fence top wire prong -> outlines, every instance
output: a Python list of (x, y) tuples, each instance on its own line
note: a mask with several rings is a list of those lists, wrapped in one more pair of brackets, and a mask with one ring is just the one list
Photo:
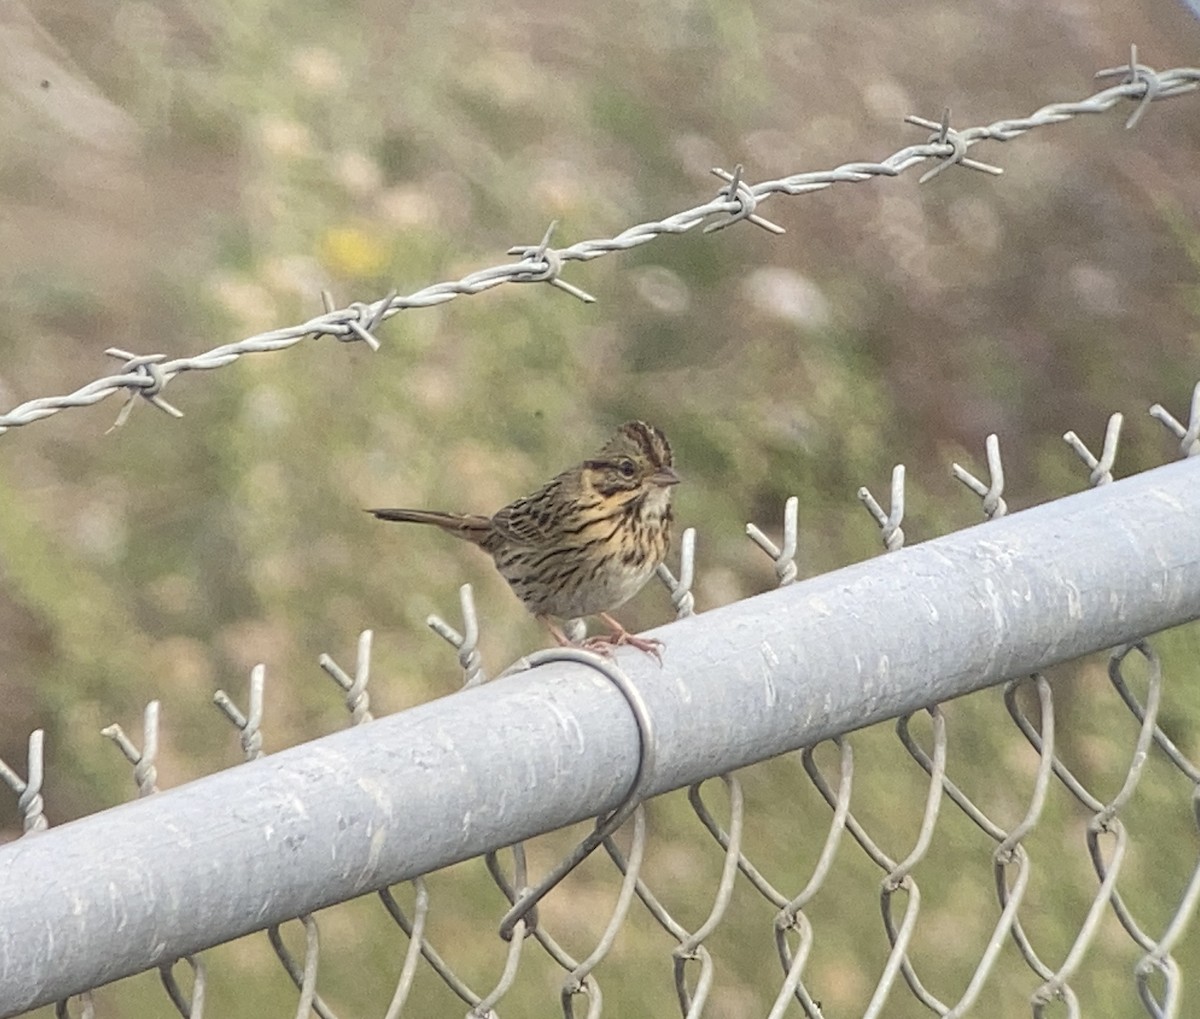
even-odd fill
[(656, 570), (656, 574), (669, 592), (677, 618), (684, 618), (694, 614), (694, 597), (691, 590), (694, 579), (694, 562), (696, 533), (694, 527), (688, 527), (682, 534), (680, 546), (680, 571), (678, 580), (664, 562), (660, 563)]
[(993, 433), (986, 438), (986, 451), (990, 483), (986, 485), (956, 462), (952, 464), (952, 475), (982, 499), (984, 513), (987, 519), (1003, 516), (1007, 513), (1007, 505), (1003, 498), (1004, 482), (1003, 467), (997, 434)]
[(102, 729), (101, 734), (112, 740), (117, 746), (130, 764), (134, 765), (134, 778), (141, 797), (157, 792), (157, 772), (155, 764), (158, 745), (160, 702), (152, 699), (146, 706), (143, 718), (143, 748), (140, 752), (125, 733), (120, 725), (115, 723)]
[(859, 489), (857, 495), (881, 529), (881, 536), (887, 551), (896, 551), (903, 547), (905, 537), (901, 526), (905, 508), (905, 465), (899, 464), (893, 468), (891, 490), (891, 503), (890, 512), (885, 513), (881, 506), (868, 489), (864, 486)]
[(169, 380), (158, 365), (167, 359), (165, 354), (137, 355), (116, 347), (105, 349), (105, 355), (124, 361), (124, 374), (135, 376), (139, 381), (125, 383), (129, 391), (126, 400), (113, 424), (106, 430), (107, 434), (123, 426), (130, 414), (136, 397), (140, 396), (165, 413), (178, 419), (184, 416), (180, 410), (161, 397), (161, 391)]
[(563, 261), (557, 250), (550, 247), (550, 240), (558, 225), (559, 220), (552, 220), (537, 246), (519, 245), (511, 247), (507, 250), (507, 254), (521, 256), (523, 262), (528, 263), (530, 267), (527, 271), (516, 272), (511, 277), (514, 282), (546, 282), (586, 303), (596, 303), (596, 298), (587, 292), (561, 279)]
[(356, 725), (374, 720), (369, 708), (370, 698), (367, 690), (373, 634), (369, 628), (360, 633), (357, 649), (355, 677), (351, 678), (336, 662), (330, 655), (323, 653), (318, 658), (319, 667), (345, 692), (344, 704), (352, 715), (352, 724)]
[(1075, 452), (1090, 470), (1089, 483), (1093, 488), (1112, 482), (1113, 478), (1111, 472), (1115, 459), (1124, 415), (1118, 412), (1110, 416), (1106, 429), (1101, 456), (1098, 460), (1072, 430), (1063, 434), (1063, 439)]
[(31, 732), (28, 741), (27, 764), (27, 780), (22, 780), (19, 775), (8, 766), (4, 760), (0, 758), (0, 778), (17, 796), (17, 803), (23, 819), (23, 833), (47, 830), (49, 824), (44, 814), (44, 802), (41, 792), (44, 775), (44, 730), (38, 729)]
[(715, 176), (726, 181), (726, 186), (718, 191), (718, 199), (724, 198), (735, 207), (729, 210), (729, 218), (706, 225), (702, 231), (705, 235), (725, 228), (743, 219), (776, 235), (783, 235), (787, 231), (781, 226), (755, 213), (759, 198), (742, 179), (744, 168), (742, 164), (737, 164), (732, 175), (720, 168), (712, 168), (710, 172)]
[(1104, 69), (1094, 74), (1096, 80), (1121, 76), (1122, 80), (1121, 85), (1132, 85), (1141, 84), (1143, 88), (1137, 106), (1125, 122), (1125, 129), (1131, 129), (1137, 125), (1149, 104), (1158, 96), (1161, 90), (1161, 82), (1157, 73), (1149, 66), (1139, 64), (1137, 60), (1137, 47), (1135, 43), (1130, 44), (1130, 56), (1128, 64)]
[(792, 496), (786, 500), (784, 511), (783, 544), (780, 548), (753, 523), (746, 523), (745, 532), (752, 541), (773, 560), (779, 586), (787, 586), (797, 579), (797, 569), (795, 561), (798, 539), (798, 497)]
[(936, 165), (922, 175), (918, 180), (918, 184), (924, 184), (953, 165), (958, 165), (992, 175), (998, 176), (1004, 174), (1002, 168), (966, 157), (968, 142), (964, 135), (950, 127), (950, 109), (946, 107), (939, 123), (914, 115), (907, 115), (903, 120), (907, 123), (933, 131), (928, 140), (929, 145), (950, 146), (951, 151)]
[(260, 663), (251, 670), (248, 712), (245, 716), (224, 691), (220, 689), (214, 693), (213, 702), (239, 731), (239, 738), (246, 760), (254, 760), (262, 755), (262, 741), (261, 726), (263, 713), (265, 678), (265, 665)]
[(1180, 441), (1180, 456), (1184, 458), (1200, 455), (1200, 381), (1193, 390), (1189, 413), (1189, 424), (1185, 426), (1160, 404), (1154, 404), (1149, 410), (1149, 414), (1170, 430)]
[(478, 645), (479, 631), (478, 618), (471, 584), (463, 584), (460, 589), (460, 603), (463, 620), (464, 632), (460, 633), (440, 616), (432, 613), (426, 620), (427, 626), (456, 649), (458, 659), (464, 673), (464, 688), (476, 686), (486, 681)]

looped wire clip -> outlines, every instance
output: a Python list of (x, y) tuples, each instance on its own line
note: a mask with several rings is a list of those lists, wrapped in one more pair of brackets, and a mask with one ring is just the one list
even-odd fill
[(655, 755), (655, 734), (648, 708), (641, 694), (624, 671), (612, 662), (598, 655), (581, 649), (564, 647), (544, 649), (525, 657), (520, 665), (531, 668), (552, 662), (573, 662), (593, 668), (614, 685), (625, 699), (633, 715), (639, 734), (639, 761), (634, 779), (622, 802), (606, 817), (597, 819), (595, 828), (536, 885), (523, 891), (520, 897), (502, 919), (499, 932), (504, 941), (511, 940), (518, 923), (526, 918), (539, 902), (630, 817), (644, 798), (654, 773)]

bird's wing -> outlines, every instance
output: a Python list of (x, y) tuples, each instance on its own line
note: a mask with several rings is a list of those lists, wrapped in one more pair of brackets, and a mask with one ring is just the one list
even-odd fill
[(496, 512), (491, 519), (492, 526), (505, 540), (517, 545), (534, 548), (550, 543), (554, 538), (556, 528), (561, 524), (556, 519), (555, 506), (560, 503), (554, 480), (535, 494), (518, 499)]

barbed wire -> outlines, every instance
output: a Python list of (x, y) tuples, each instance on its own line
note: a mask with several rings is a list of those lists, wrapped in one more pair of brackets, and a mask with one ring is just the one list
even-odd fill
[[(374, 351), (381, 345), (373, 333), (383, 322), (403, 310), (441, 305), (460, 296), (478, 294), (505, 283), (546, 283), (588, 303), (595, 298), (561, 277), (566, 263), (589, 261), (616, 252), (629, 250), (666, 235), (681, 235), (705, 223), (704, 232), (713, 232), (745, 220), (776, 234), (784, 229), (757, 214), (760, 203), (774, 195), (800, 196), (840, 184), (862, 183), (878, 177), (895, 177), (929, 160), (936, 164), (920, 178), (921, 184), (954, 166), (1000, 175), (1001, 169), (966, 156), (973, 147), (984, 141), (1009, 142), (1032, 130), (1107, 111), (1127, 100), (1137, 103), (1125, 126), (1135, 127), (1151, 103), (1195, 91), (1200, 83), (1200, 68), (1180, 67), (1159, 72), (1138, 62), (1136, 46), (1131, 48), (1129, 63), (1097, 72), (1097, 79), (1119, 77), (1122, 81), (1080, 100), (1047, 104), (1029, 115), (962, 130), (951, 128), (948, 109), (937, 122), (910, 115), (904, 121), (932, 131), (925, 142), (904, 147), (881, 161), (849, 162), (829, 170), (806, 172), (751, 185), (745, 182), (741, 165), (731, 172), (716, 167), (711, 172), (725, 182), (714, 199), (664, 218), (635, 225), (610, 238), (585, 240), (559, 249), (549, 245), (556, 224), (552, 223), (538, 244), (509, 248), (520, 260), (475, 271), (455, 281), (439, 282), (402, 297), (395, 289), (374, 303), (356, 302), (337, 310), (329, 294), (323, 292), (324, 313), (303, 323), (262, 333), (191, 356), (171, 359), (161, 354), (139, 355), (113, 346), (104, 353), (124, 363), (120, 372), (100, 377), (68, 394), (30, 399), (0, 416), (0, 434), (71, 408), (93, 405), (120, 391), (128, 397), (113, 427), (121, 426), (139, 397), (174, 417), (182, 413), (161, 396), (166, 386), (181, 374), (227, 367), (246, 354), (285, 350), (308, 338), (330, 336), (342, 342), (364, 342)], [(1191, 444), (1200, 441), (1190, 433)]]

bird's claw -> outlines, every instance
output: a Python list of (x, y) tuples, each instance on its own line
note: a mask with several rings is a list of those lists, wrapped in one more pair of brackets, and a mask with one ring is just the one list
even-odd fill
[(614, 648), (621, 646), (630, 646), (655, 657), (661, 667), (664, 642), (654, 638), (643, 638), (623, 630), (619, 632), (592, 636), (583, 641), (581, 646), (586, 650), (609, 657), (613, 654)]

